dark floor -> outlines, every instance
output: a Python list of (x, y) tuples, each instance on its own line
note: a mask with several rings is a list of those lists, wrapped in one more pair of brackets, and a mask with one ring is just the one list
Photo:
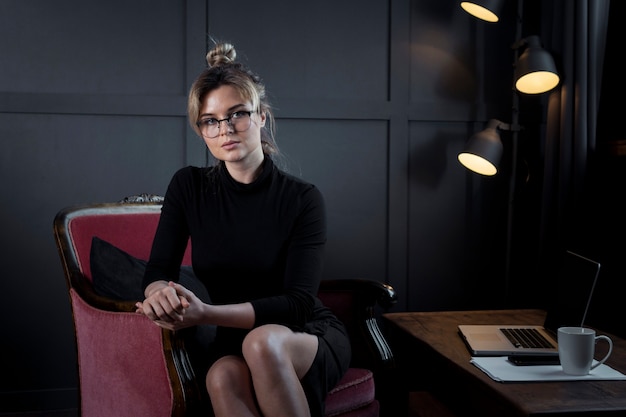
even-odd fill
[(454, 414), (430, 394), (430, 393), (422, 391), (412, 392), (409, 395), (409, 410), (408, 417), (454, 417)]
[[(409, 412), (408, 417), (451, 417), (454, 415), (451, 412), (441, 405), (428, 394), (423, 392), (414, 392), (409, 395)], [(60, 410), (33, 412), (0, 412), (0, 417), (78, 417), (78, 409), (69, 409), (67, 410)]]
[(78, 409), (70, 409), (68, 410), (55, 410), (51, 411), (29, 412), (10, 412), (6, 413), (4, 412), (0, 412), (0, 417), (78, 417)]

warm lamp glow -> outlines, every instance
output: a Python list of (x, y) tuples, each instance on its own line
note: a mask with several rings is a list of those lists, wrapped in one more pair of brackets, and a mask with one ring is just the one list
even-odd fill
[(496, 13), (489, 9), (473, 2), (464, 1), (459, 4), (468, 13), (479, 19), (484, 20), (488, 22), (498, 22), (499, 18)]
[(496, 166), (487, 160), (477, 155), (471, 154), (472, 153), (463, 152), (458, 155), (458, 159), (460, 163), (470, 170), (482, 175), (488, 176), (492, 176), (496, 174), (497, 170)]
[(538, 36), (530, 36), (524, 40), (527, 47), (518, 59), (515, 69), (515, 86), (518, 91), (529, 94), (538, 94), (546, 92), (557, 86), (560, 80), (552, 55), (541, 46), (541, 42)]
[(458, 159), (460, 163), (468, 169), (482, 175), (488, 176), (492, 176), (496, 174), (498, 170), (498, 166), (504, 149), (497, 129), (510, 130), (510, 125), (504, 123), (496, 119), (491, 119), (488, 124), (487, 128), (475, 134), (470, 138), (462, 152), (458, 154)]
[(539, 71), (530, 73), (523, 76), (516, 81), (516, 88), (521, 92), (529, 94), (540, 94), (549, 91), (558, 85), (560, 79), (558, 75), (554, 73), (546, 71)]

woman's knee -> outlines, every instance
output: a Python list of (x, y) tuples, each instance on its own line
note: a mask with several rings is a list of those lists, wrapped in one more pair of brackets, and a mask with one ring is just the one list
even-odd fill
[(276, 374), (285, 371), (295, 371), (299, 378), (307, 372), (315, 357), (318, 346), (317, 337), (306, 333), (295, 333), (285, 326), (273, 324), (258, 327), (249, 332), (243, 343), (243, 356), (252, 374), (257, 375), (261, 373)]
[(223, 357), (214, 363), (209, 369), (206, 376), (206, 386), (209, 393), (214, 393), (226, 391), (231, 391), (235, 388), (242, 386), (242, 382), (246, 381), (250, 378), (248, 368), (241, 358), (233, 357)]
[(285, 359), (285, 350), (284, 343), (288, 329), (282, 326), (276, 325), (265, 325), (256, 328), (250, 331), (243, 341), (242, 350), (245, 359), (248, 364), (262, 364), (271, 365), (277, 362)]

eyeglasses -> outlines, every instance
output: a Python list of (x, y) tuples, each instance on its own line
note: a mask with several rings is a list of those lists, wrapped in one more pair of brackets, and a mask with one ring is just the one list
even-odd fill
[(242, 132), (246, 131), (250, 128), (252, 111), (247, 111), (239, 110), (234, 112), (228, 117), (220, 120), (213, 118), (206, 118), (198, 121), (196, 124), (203, 136), (209, 138), (214, 138), (219, 135), (221, 122), (226, 122), (228, 126), (232, 128), (236, 132)]

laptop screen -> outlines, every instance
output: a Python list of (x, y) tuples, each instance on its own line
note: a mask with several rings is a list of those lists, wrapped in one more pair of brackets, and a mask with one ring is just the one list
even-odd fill
[(584, 325), (585, 320), (600, 270), (600, 264), (583, 256), (567, 250), (564, 255), (557, 286), (554, 301), (548, 309), (544, 326), (548, 330), (556, 332), (559, 327), (566, 326), (580, 326)]

